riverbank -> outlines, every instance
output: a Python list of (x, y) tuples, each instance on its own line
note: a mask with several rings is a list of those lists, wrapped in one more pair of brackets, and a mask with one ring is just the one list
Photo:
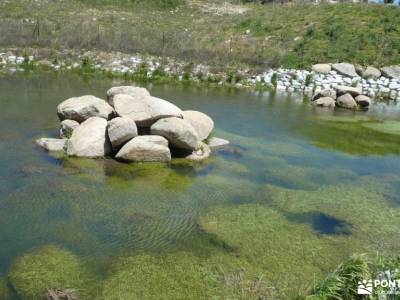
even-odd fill
[[(391, 100), (400, 101), (400, 79), (370, 66), (366, 67), (336, 64), (311, 66), (307, 69), (270, 68), (257, 73), (253, 70), (245, 69), (238, 69), (234, 72), (216, 72), (214, 67), (201, 64), (194, 64), (167, 57), (161, 57), (137, 54), (133, 55), (118, 52), (80, 51), (66, 50), (58, 52), (47, 49), (17, 49), (4, 49), (0, 51), (0, 72), (52, 71), (57, 72), (76, 72), (96, 76), (103, 76), (144, 81), (164, 82), (182, 84), (225, 86), (240, 88), (250, 88), (260, 90), (275, 90), (281, 92), (300, 93), (309, 98), (314, 94), (325, 89), (334, 89), (340, 86), (359, 87), (365, 95), (378, 100)], [(348, 73), (342, 68), (351, 68)], [(368, 74), (369, 70), (374, 70), (373, 74)]]

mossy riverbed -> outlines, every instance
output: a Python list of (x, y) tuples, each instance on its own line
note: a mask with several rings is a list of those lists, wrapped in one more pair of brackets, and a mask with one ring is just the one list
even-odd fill
[(148, 86), (152, 93), (171, 101), (183, 108), (189, 107), (203, 111), (213, 117), (216, 123), (215, 135), (230, 140), (233, 144), (220, 150), (209, 160), (200, 164), (175, 160), (170, 164), (122, 164), (108, 159), (96, 160), (76, 159), (42, 152), (32, 142), (40, 135), (57, 136), (55, 105), (71, 95), (92, 94), (103, 97), (102, 92), (119, 81), (91, 79), (86, 82), (75, 76), (58, 78), (45, 75), (35, 75), (28, 77), (15, 76), (0, 78), (0, 139), (0, 244), (0, 299), (40, 299), (48, 289), (76, 289), (82, 299), (258, 299), (262, 297), (289, 299), (306, 297), (340, 263), (356, 253), (378, 253), (389, 256), (395, 255), (400, 245), (398, 235), (400, 207), (398, 171), (400, 167), (398, 121), (393, 115), (388, 119), (374, 111), (350, 113), (337, 111), (333, 114), (313, 109), (296, 98), (277, 94), (215, 89), (200, 90), (182, 87)]

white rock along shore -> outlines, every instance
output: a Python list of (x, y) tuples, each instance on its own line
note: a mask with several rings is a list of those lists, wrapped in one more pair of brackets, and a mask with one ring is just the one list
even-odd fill
[[(43, 54), (22, 56), (17, 54), (18, 50), (0, 52), (0, 72), (21, 72), (25, 70), (24, 66), (28, 63), (35, 66), (45, 67), (56, 71), (81, 69), (84, 60), (89, 61), (93, 69), (118, 75), (133, 75), (140, 70), (144, 71), (146, 76), (150, 79), (161, 70), (164, 75), (173, 77), (179, 81), (188, 80), (193, 82), (210, 81), (220, 85), (228, 83), (237, 87), (261, 87), (270, 88), (282, 92), (300, 92), (311, 97), (316, 93), (325, 89), (334, 89), (341, 85), (361, 88), (363, 93), (373, 99), (380, 99), (400, 101), (400, 65), (378, 69), (371, 66), (364, 67), (351, 65), (347, 63), (337, 64), (320, 64), (312, 66), (311, 70), (303, 70), (279, 68), (266, 70), (259, 74), (253, 74), (248, 70), (237, 70), (240, 80), (233, 82), (228, 82), (229, 76), (222, 72), (211, 72), (212, 68), (201, 64), (193, 65), (188, 73), (186, 63), (174, 59), (140, 55), (131, 55), (120, 53), (86, 52), (82, 53), (68, 52), (62, 54), (60, 59), (51, 61), (43, 58)], [(393, 71), (389, 75), (385, 70), (389, 69)]]

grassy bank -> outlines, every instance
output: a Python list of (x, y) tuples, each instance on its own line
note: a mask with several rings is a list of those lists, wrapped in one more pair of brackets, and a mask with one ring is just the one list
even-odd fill
[(80, 0), (57, 2), (20, 0), (0, 3), (0, 47), (43, 47), (56, 50), (67, 49), (79, 49), (109, 51), (118, 51), (126, 53), (144, 53), (153, 55), (174, 57), (188, 62), (208, 64), (224, 70), (231, 68), (246, 67), (253, 69), (278, 66), (302, 68), (318, 62), (347, 61), (364, 65), (382, 66), (400, 63), (400, 19), (399, 8), (390, 6), (355, 4), (319, 5), (263, 5), (251, 4), (243, 5), (233, 4), (221, 6), (214, 2), (169, 0), (138, 1)]

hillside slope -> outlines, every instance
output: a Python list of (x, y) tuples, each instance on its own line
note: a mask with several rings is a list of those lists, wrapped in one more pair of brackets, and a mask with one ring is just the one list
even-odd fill
[(184, 4), (179, 0), (168, 0), (166, 5), (160, 5), (154, 0), (148, 5), (136, 2), (100, 0), (43, 1), (26, 0), (0, 1), (0, 47), (44, 47), (54, 49), (79, 49), (146, 53), (174, 57), (190, 62), (200, 62), (223, 68), (227, 66), (248, 66), (252, 68), (269, 66), (306, 67), (313, 63), (324, 62), (347, 61), (364, 65), (370, 64), (380, 66), (400, 63), (400, 8), (382, 5), (351, 4), (319, 5), (259, 5), (255, 4), (239, 5), (223, 4), (198, 1)]

